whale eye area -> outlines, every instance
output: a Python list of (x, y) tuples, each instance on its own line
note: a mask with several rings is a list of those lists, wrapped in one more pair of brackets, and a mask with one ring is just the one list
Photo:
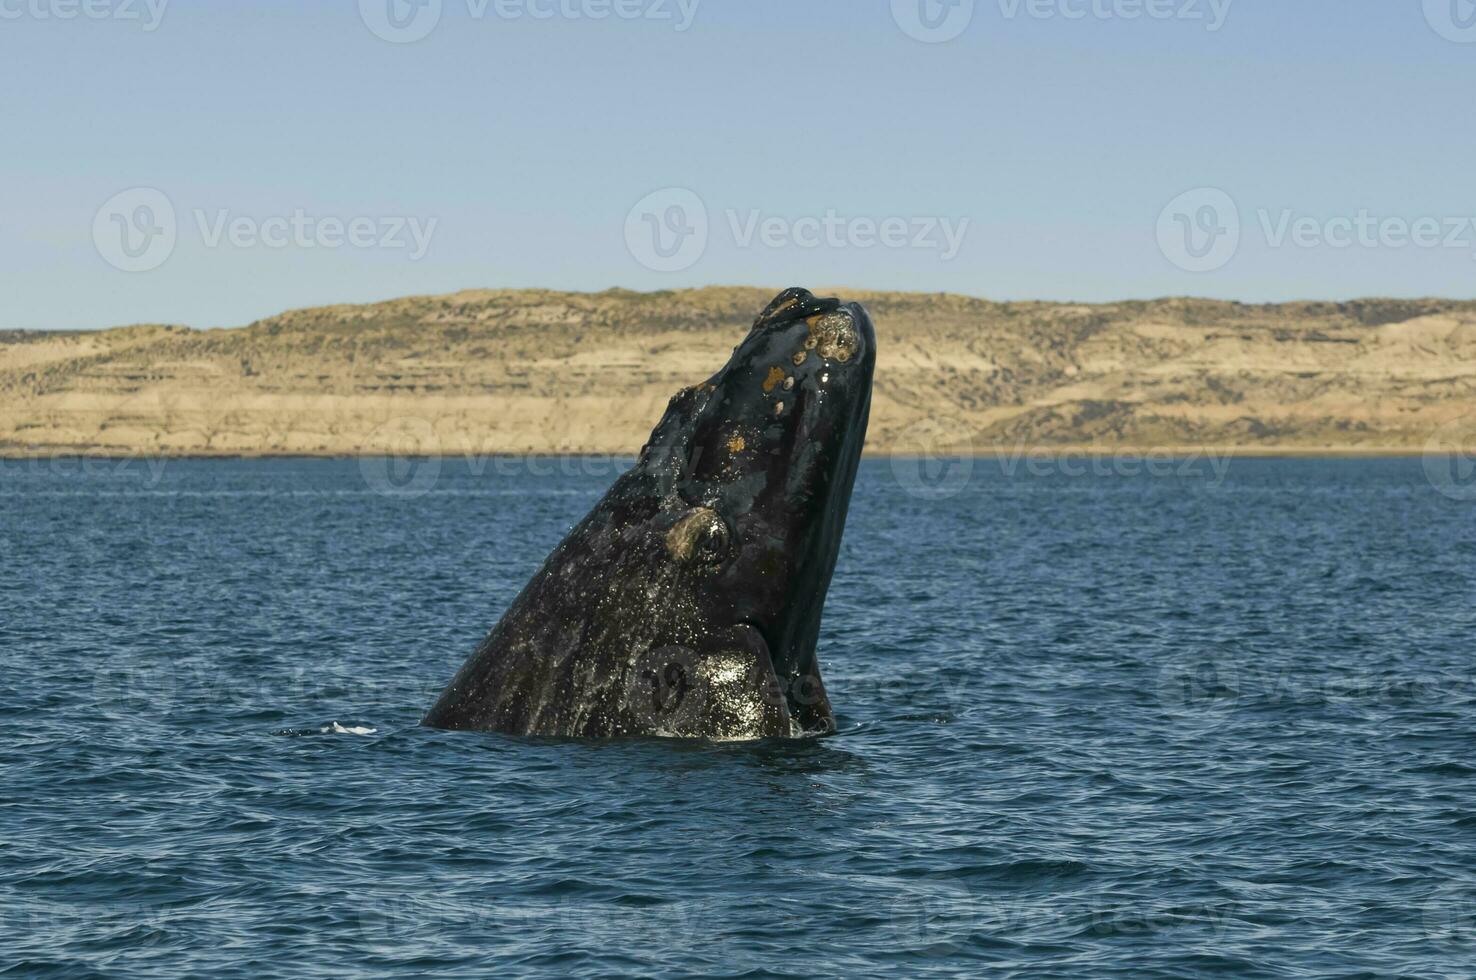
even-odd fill
[(727, 557), (730, 543), (730, 532), (727, 524), (717, 512), (709, 508), (699, 507), (688, 512), (669, 529), (665, 538), (666, 549), (671, 558), (681, 563), (712, 565), (720, 563)]

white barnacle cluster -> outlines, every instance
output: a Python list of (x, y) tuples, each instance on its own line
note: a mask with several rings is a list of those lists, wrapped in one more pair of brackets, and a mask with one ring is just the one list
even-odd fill
[(812, 346), (821, 357), (843, 363), (853, 357), (859, 347), (859, 338), (853, 318), (845, 312), (838, 311), (811, 318), (807, 321), (810, 331), (807, 347)]

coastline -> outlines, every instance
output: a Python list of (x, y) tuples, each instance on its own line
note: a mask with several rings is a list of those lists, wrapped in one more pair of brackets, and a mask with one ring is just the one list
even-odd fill
[[(0, 335), (0, 457), (260, 458), (562, 456), (629, 456), (638, 451), (674, 394), (717, 370), (772, 293), (767, 288), (711, 287), (650, 293), (484, 290), (292, 311), (240, 328), (199, 330), (178, 326), (135, 326), (102, 331)], [(868, 440), (869, 456), (1123, 456), (1366, 457), (1412, 455), (1470, 444), (1476, 432), (1476, 301), (1379, 299), (1258, 305), (1180, 298), (1100, 304), (996, 302), (959, 295), (842, 291), (867, 305), (877, 326), (879, 350)]]

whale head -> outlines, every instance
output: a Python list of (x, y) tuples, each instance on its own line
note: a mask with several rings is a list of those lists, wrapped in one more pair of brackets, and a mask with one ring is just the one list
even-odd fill
[(766, 306), (720, 371), (674, 395), (635, 464), (561, 543), (426, 716), (427, 725), (533, 734), (594, 736), (645, 734), (732, 738), (832, 731), (834, 719), (820, 675), (815, 647), (867, 426), (876, 348), (874, 328), (865, 309), (792, 287)]
[(668, 533), (668, 558), (686, 569), (696, 601), (710, 623), (753, 626), (763, 638), (794, 721), (809, 731), (834, 725), (817, 666), (816, 649), (822, 610), (836, 561), (867, 426), (876, 348), (874, 328), (863, 306), (818, 297), (794, 287), (778, 295), (761, 314), (724, 367), (705, 382), (676, 395), (637, 465), (652, 472), (663, 489), (664, 520), (675, 518)]

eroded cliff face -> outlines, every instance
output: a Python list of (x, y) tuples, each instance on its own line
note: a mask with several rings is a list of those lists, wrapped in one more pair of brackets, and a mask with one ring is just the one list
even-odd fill
[[(0, 333), (0, 454), (101, 453), (198, 454), (293, 454), (557, 452), (629, 453), (638, 450), (672, 394), (718, 368), (776, 289), (725, 287), (655, 293), (570, 294), (535, 290), (483, 291), (295, 311), (234, 330), (149, 326), (85, 333)], [(868, 450), (883, 453), (1086, 447), (1101, 451), (1217, 447), (1258, 451), (1419, 450), (1442, 424), (1476, 414), (1476, 303), (1431, 300), (1253, 305), (1182, 299), (1107, 304), (999, 303), (954, 295), (883, 293), (826, 290), (868, 304), (876, 323), (880, 345)]]

